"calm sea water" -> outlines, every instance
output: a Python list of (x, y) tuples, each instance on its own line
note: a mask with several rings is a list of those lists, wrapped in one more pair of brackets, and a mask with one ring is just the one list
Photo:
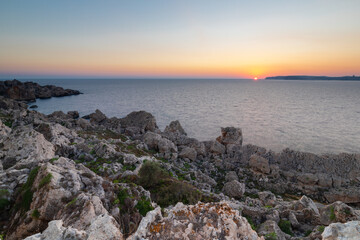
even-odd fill
[(39, 84), (52, 84), (82, 91), (83, 95), (37, 101), (38, 111), (48, 114), (56, 110), (61, 110), (65, 112), (77, 109), (82, 116), (99, 109), (109, 117), (123, 117), (132, 111), (143, 110), (150, 112), (156, 117), (158, 125), (162, 129), (173, 120), (179, 120), (189, 136), (204, 140), (213, 139), (220, 135), (220, 127), (233, 126), (243, 128), (244, 143), (251, 143), (277, 151), (287, 148), (316, 153), (338, 153), (343, 152), (360, 153), (360, 82), (320, 81), (292, 81), (270, 80), (255, 81), (249, 80), (207, 80), (203, 79), (191, 80), (177, 80), (171, 79), (151, 80), (147, 79), (137, 80), (93, 80), (71, 80), (38, 80)]

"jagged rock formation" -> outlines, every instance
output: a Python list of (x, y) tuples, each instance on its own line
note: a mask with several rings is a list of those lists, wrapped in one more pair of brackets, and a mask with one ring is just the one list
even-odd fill
[[(221, 129), (221, 136), (216, 140), (202, 142), (188, 136), (178, 121), (173, 122), (162, 132), (157, 126), (155, 118), (151, 114), (142, 111), (131, 113), (124, 118), (108, 118), (99, 110), (81, 119), (76, 111), (65, 113), (58, 111), (48, 115), (28, 110), (26, 104), (0, 97), (0, 232), (6, 233), (6, 239), (50, 239), (51, 235), (59, 239), (138, 239), (142, 237), (150, 239), (202, 239), (206, 238), (227, 239), (320, 239), (323, 232), (334, 237), (335, 231), (347, 233), (350, 228), (332, 224), (360, 220), (360, 214), (355, 205), (360, 203), (359, 186), (360, 154), (318, 155), (293, 151), (286, 149), (279, 154), (254, 145), (242, 145), (242, 129), (230, 127)], [(311, 198), (323, 202), (316, 204)], [(332, 230), (322, 231), (330, 225)]]
[(77, 90), (65, 89), (59, 87), (51, 85), (41, 86), (39, 84), (32, 82), (26, 82), (24, 83), (14, 79), (15, 80), (0, 81), (0, 95), (12, 99), (22, 101), (34, 101), (38, 98), (42, 99), (54, 97), (60, 97), (64, 96), (77, 95), (81, 93)]
[(233, 209), (225, 202), (219, 203), (201, 203), (194, 205), (186, 205), (179, 203), (167, 212), (167, 217), (163, 217), (159, 208), (156, 209), (148, 213), (141, 223), (138, 229), (131, 239), (180, 239), (240, 239), (259, 240), (264, 238), (258, 236), (256, 232), (251, 227), (245, 218), (241, 217), (238, 211)]

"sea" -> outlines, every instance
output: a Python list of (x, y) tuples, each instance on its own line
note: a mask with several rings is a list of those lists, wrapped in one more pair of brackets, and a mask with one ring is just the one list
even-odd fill
[(332, 153), (360, 153), (360, 81), (322, 81), (300, 80), (260, 80), (256, 81), (249, 79), (43, 79), (35, 81), (43, 85), (50, 84), (82, 91), (82, 95), (48, 99), (36, 101), (37, 111), (47, 114), (60, 110), (64, 112), (77, 110), (81, 116), (91, 113), (98, 109), (110, 117), (123, 117), (133, 111), (146, 110), (154, 115), (161, 130), (174, 120), (179, 120), (181, 124), (189, 136), (202, 140), (213, 140), (221, 134), (221, 127), (233, 126), (242, 129), (245, 144), (254, 144), (278, 152), (286, 148), (319, 154)]

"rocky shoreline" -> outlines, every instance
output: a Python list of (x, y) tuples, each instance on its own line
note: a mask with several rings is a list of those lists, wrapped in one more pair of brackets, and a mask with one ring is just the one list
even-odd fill
[(29, 240), (48, 239), (265, 239), (348, 239), (360, 239), (360, 217), (360, 154), (317, 155), (286, 149), (279, 153), (254, 145), (242, 145), (242, 129), (231, 127), (222, 128), (220, 136), (215, 140), (202, 142), (187, 136), (179, 121), (173, 121), (162, 131), (158, 128), (155, 118), (149, 113), (143, 111), (131, 113), (123, 118), (108, 118), (99, 110), (81, 119), (76, 111), (65, 113), (59, 111), (46, 115), (27, 109), (27, 104), (0, 96), (0, 231), (6, 239), (25, 239)]
[(11, 99), (21, 101), (34, 102), (38, 99), (45, 99), (53, 97), (61, 97), (65, 96), (78, 95), (82, 93), (78, 90), (64, 89), (61, 87), (50, 85), (42, 86), (37, 83), (31, 82), (22, 82), (15, 79), (14, 80), (0, 81), (0, 95)]

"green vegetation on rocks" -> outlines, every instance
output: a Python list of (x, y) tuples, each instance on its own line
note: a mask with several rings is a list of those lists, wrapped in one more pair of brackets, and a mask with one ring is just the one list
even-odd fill
[(40, 168), (41, 167), (34, 167), (30, 172), (27, 180), (25, 184), (22, 186), (20, 194), (16, 204), (16, 208), (19, 209), (20, 209), (25, 212), (29, 210), (32, 200), (33, 194), (32, 187), (36, 177)]
[(140, 199), (135, 207), (136, 208), (140, 211), (139, 212), (142, 216), (146, 216), (147, 212), (148, 212), (154, 209), (151, 204), (150, 200), (149, 200), (144, 197), (142, 197), (141, 200)]
[(266, 240), (277, 240), (278, 238), (276, 233), (274, 232), (270, 232), (272, 233), (267, 234), (264, 236)]
[(185, 204), (194, 204), (201, 200), (203, 196), (201, 192), (191, 185), (185, 182), (176, 179), (170, 176), (168, 172), (161, 168), (160, 164), (152, 161), (148, 161), (144, 163), (139, 172), (139, 184), (151, 192), (151, 198), (156, 202), (162, 207), (166, 207), (170, 205), (174, 205), (178, 202), (181, 202)]
[(36, 209), (34, 210), (33, 211), (31, 215), (31, 217), (33, 217), (35, 219), (39, 219), (40, 215), (40, 212)]
[(283, 232), (292, 236), (293, 234), (292, 230), (291, 229), (291, 225), (290, 221), (281, 219), (278, 224), (279, 227)]
[(50, 173), (48, 174), (41, 180), (39, 184), (39, 188), (41, 188), (51, 182), (52, 176), (52, 174)]

